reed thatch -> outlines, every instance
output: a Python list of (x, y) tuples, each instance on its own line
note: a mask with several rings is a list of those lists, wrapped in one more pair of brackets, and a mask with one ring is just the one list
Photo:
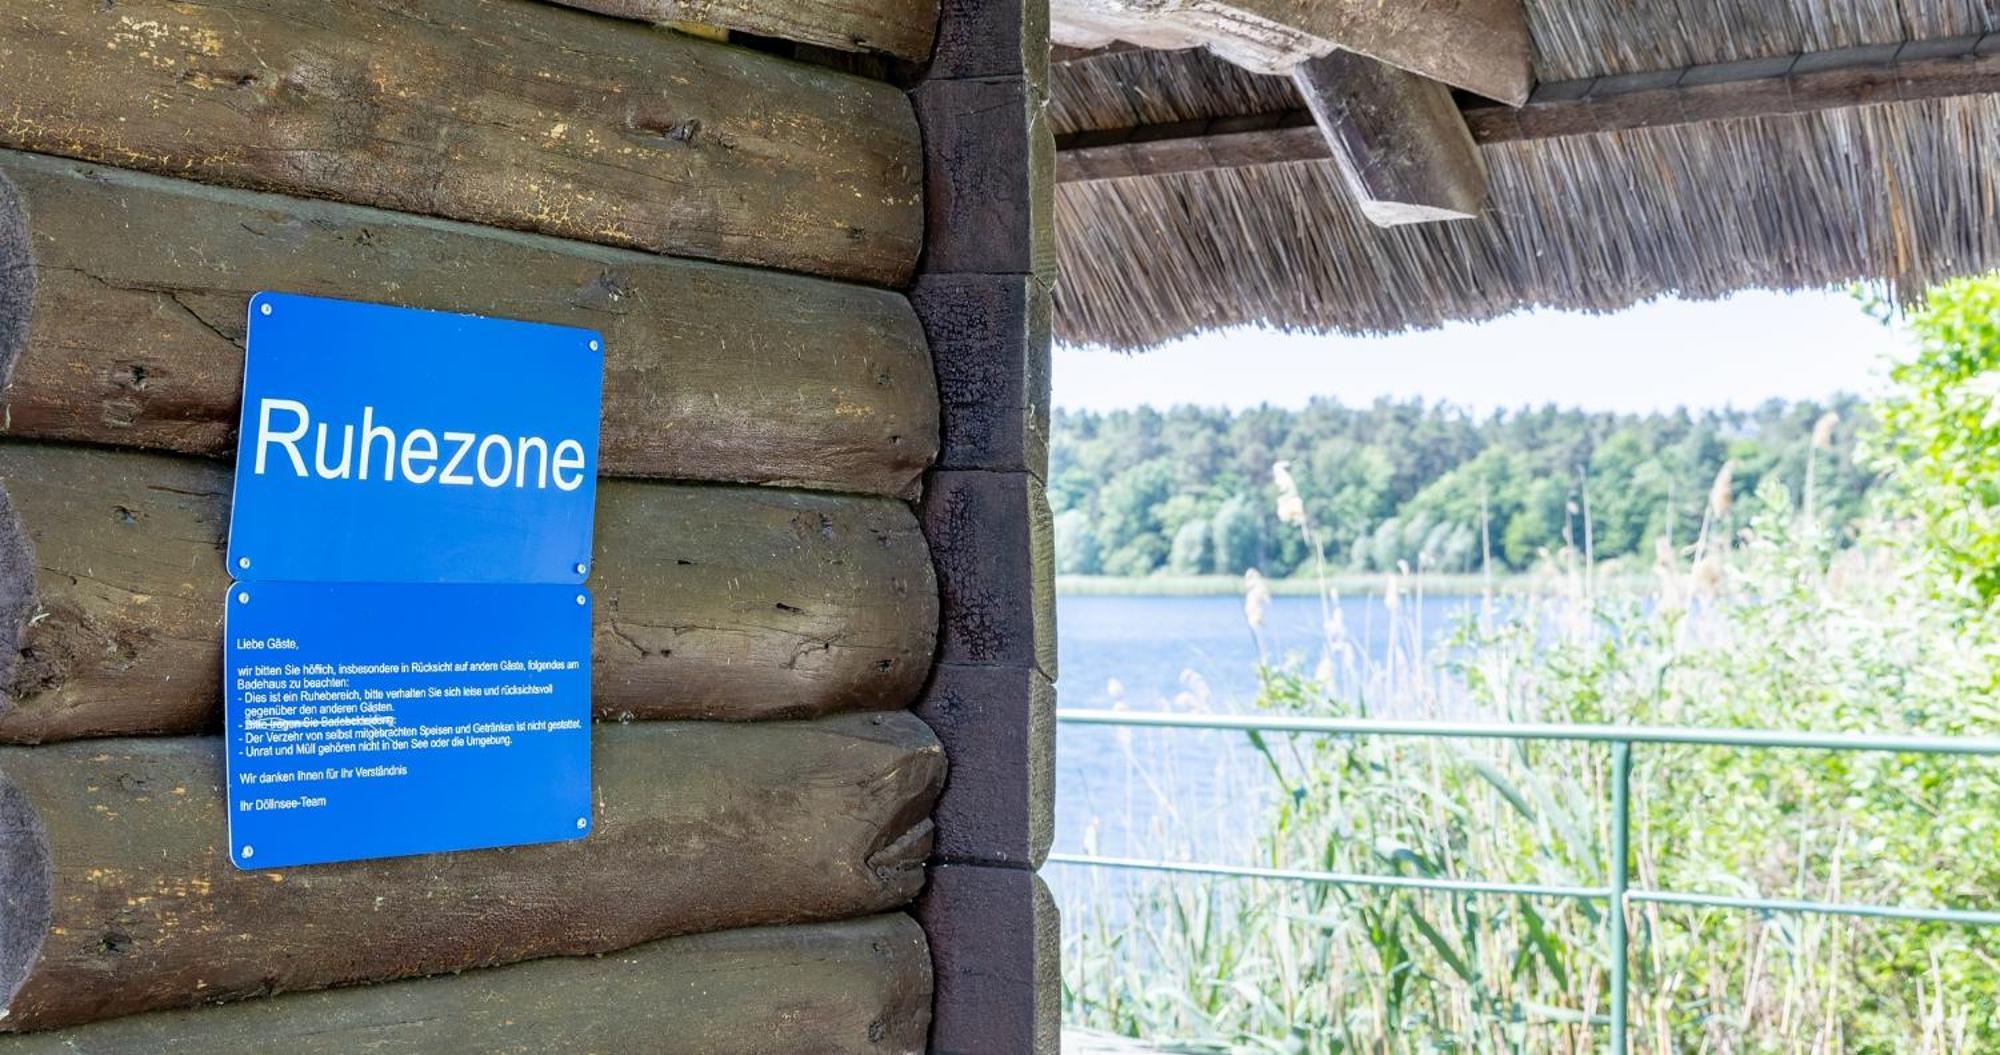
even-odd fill
[[(1388, 332), (1491, 317), (1532, 305), (1608, 312), (1669, 293), (1709, 299), (1747, 288), (1798, 289), (1863, 280), (1905, 297), (1944, 277), (2000, 267), (2000, 97), (1971, 97), (1487, 145), (1491, 204), (1481, 220), (1383, 230), (1362, 220), (1328, 161), (1060, 185), (1056, 216), (1063, 268), (1056, 323), (1063, 339), (1137, 349), (1207, 328), (1255, 322), (1293, 331)], [(1978, 34), (2000, 28), (2000, 15), (1977, 0), (1649, 0), (1530, 0), (1540, 80), (1552, 81), (1862, 45)], [(1100, 57), (1059, 68), (1050, 117), (1058, 133), (1288, 109), (1299, 105), (1287, 81), (1248, 74), (1194, 52), (1139, 52)]]

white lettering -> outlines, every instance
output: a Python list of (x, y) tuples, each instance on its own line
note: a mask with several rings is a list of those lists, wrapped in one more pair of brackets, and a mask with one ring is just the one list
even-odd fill
[[(436, 473), (436, 469), (429, 464), (436, 461), (438, 453), (437, 437), (428, 429), (412, 429), (404, 438), (401, 457), (403, 475), (410, 482), (416, 484), (428, 483)], [(413, 467), (413, 463), (424, 464), (421, 473)], [(421, 453), (417, 450), (420, 440), (422, 448)]]
[(548, 481), (548, 450), (546, 441), (539, 437), (521, 437), (518, 441), (518, 454), (514, 484), (518, 489), (526, 486), (528, 460), (530, 452), (538, 452), (535, 488), (546, 489)]
[[(553, 475), (556, 486), (563, 491), (575, 491), (583, 482), (582, 471), (586, 464), (583, 447), (577, 440), (566, 439), (557, 443), (552, 464)], [(572, 470), (571, 475), (566, 479), (564, 470)]]
[[(269, 467), (273, 447), (282, 451), (296, 476), (336, 480), (370, 480), (378, 449), (381, 481), (394, 484), (398, 478), (415, 485), (430, 484), (547, 489), (551, 482), (562, 491), (574, 491), (581, 487), (589, 472), (584, 444), (574, 439), (549, 440), (540, 436), (514, 436), (413, 428), (400, 435), (392, 426), (377, 423), (373, 405), (362, 407), (357, 460), (356, 425), (313, 421), (311, 409), (302, 401), (263, 397), (258, 414), (254, 472), (264, 474)], [(316, 429), (311, 472), (300, 443)]]
[(318, 475), (325, 479), (346, 479), (349, 474), (354, 430), (352, 425), (342, 426), (341, 457), (339, 466), (329, 469), (326, 460), (328, 425), (321, 422), (318, 426), (318, 436), (316, 445), (315, 468)]
[[(512, 472), (513, 448), (505, 437), (496, 434), (484, 437), (479, 443), (475, 466), (480, 481), (483, 485), (494, 488), (505, 486)], [(502, 454), (501, 464), (498, 473), (488, 475), (488, 452), (496, 449)]]
[(395, 456), (396, 440), (394, 432), (388, 428), (373, 424), (373, 406), (364, 406), (361, 425), (360, 461), (358, 478), (364, 481), (369, 479), (370, 442), (380, 437), (383, 444), (383, 480), (391, 481), (395, 480)]
[[(303, 403), (291, 400), (264, 398), (260, 403), (257, 451), (255, 461), (255, 474), (265, 474), (267, 452), (270, 445), (275, 443), (283, 446), (298, 476), (306, 476), (305, 464), (296, 443), (306, 435), (309, 425), (309, 411)], [(286, 411), (295, 416), (296, 429), (285, 433), (273, 434), (271, 426), (272, 411)]]
[(476, 438), (472, 433), (446, 431), (442, 436), (447, 443), (458, 443), (438, 480), (441, 484), (471, 486), (475, 480), (469, 475), (456, 470), (471, 449)]

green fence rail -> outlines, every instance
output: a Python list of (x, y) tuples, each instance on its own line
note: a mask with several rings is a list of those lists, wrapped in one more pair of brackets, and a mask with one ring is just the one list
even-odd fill
[(1442, 739), (1581, 741), (1612, 746), (1611, 860), (1608, 885), (1601, 887), (1525, 884), (1458, 879), (1430, 879), (1056, 853), (1049, 856), (1050, 863), (1104, 868), (1412, 890), (1464, 895), (1490, 895), (1600, 901), (1609, 903), (1610, 985), (1609, 1050), (1615, 1055), (1628, 1053), (1629, 925), (1625, 909), (1635, 902), (1772, 913), (1806, 913), (1981, 926), (2000, 926), (2000, 911), (1859, 904), (1635, 889), (1630, 885), (1632, 751), (1636, 745), (1686, 745), (1759, 750), (1797, 750), (2000, 757), (2000, 739), (1932, 736), (1851, 734), (1603, 725), (1432, 721), (1207, 714), (1178, 714), (1066, 708), (1057, 712), (1058, 722), (1066, 725)]

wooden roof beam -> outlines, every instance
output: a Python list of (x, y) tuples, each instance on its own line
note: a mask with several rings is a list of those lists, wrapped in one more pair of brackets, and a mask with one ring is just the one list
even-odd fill
[[(1977, 36), (1852, 48), (1639, 74), (1543, 84), (1519, 110), (1479, 103), (1461, 111), (1473, 140), (1481, 145), (1733, 119), (1810, 113), (1874, 103), (1936, 99), (2000, 93), (2000, 32)], [(1332, 158), (1334, 153), (1306, 109), (1177, 124), (1077, 133), (1059, 138), (1058, 182), (1076, 182)]]
[(1118, 42), (1165, 50), (1201, 46), (1244, 68), (1267, 74), (1288, 74), (1301, 63), (1339, 51), (1353, 52), (1503, 103), (1518, 104), (1527, 98), (1532, 82), (1530, 36), (1521, 0), (1233, 0), (1054, 0), (1051, 12), (1053, 41), (1074, 49), (1097, 49)]
[(1486, 199), (1485, 175), (1478, 151), (1450, 91), (1443, 83), (1416, 75), (1352, 52), (1338, 51), (1297, 65), (1292, 76), (1363, 215), (1378, 227), (1476, 218)]

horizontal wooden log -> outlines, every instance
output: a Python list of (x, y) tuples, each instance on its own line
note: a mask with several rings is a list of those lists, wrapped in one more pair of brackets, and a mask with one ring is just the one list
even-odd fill
[[(938, 742), (914, 715), (848, 715), (806, 723), (598, 725), (594, 738), (595, 824), (591, 838), (577, 842), (262, 872), (238, 872), (228, 859), (222, 742), (205, 736), (0, 749), (0, 772), (40, 826), (48, 862), (40, 949), (24, 979), (10, 987), (0, 1030), (32, 1031), (205, 1002), (469, 969), (550, 956), (608, 952), (674, 934), (845, 918), (892, 909), (917, 895), (931, 839), (929, 812), (945, 768)], [(0, 924), (0, 934), (33, 933), (32, 921)], [(19, 950), (0, 950), (0, 962), (18, 961)]]
[[(612, 475), (752, 482), (909, 497), (938, 446), (936, 386), (921, 328), (907, 300), (893, 292), (764, 271), (718, 266), (358, 207), (217, 188), (43, 156), (0, 151), (0, 178), (11, 177), (30, 216), (36, 269), (15, 265), (6, 233), (9, 201), (0, 186), (0, 351), (13, 371), (0, 414), (0, 433), (223, 456), (234, 454), (248, 298), (269, 289), (587, 327), (604, 332), (607, 346), (601, 459)], [(8, 318), (33, 303), (25, 348), (9, 341)]]
[[(1765, 60), (1711, 64), (1650, 73), (1542, 84), (1522, 108), (1474, 105), (1462, 112), (1475, 142), (1490, 145), (1715, 121), (1796, 115), (1877, 103), (1908, 102), (2000, 93), (2000, 44), (1969, 38), (1810, 53)], [(1067, 183), (1329, 159), (1332, 153), (1307, 110), (1299, 110), (1176, 124), (1081, 132), (1060, 139), (1057, 181)]]
[(1052, 682), (1057, 674), (1052, 518), (1042, 483), (1029, 473), (941, 471), (932, 473), (920, 511), (924, 531), (936, 564), (942, 610), (938, 661), (946, 663), (1004, 666), (1037, 670)]
[(931, 944), (936, 992), (930, 1051), (935, 1055), (1057, 1055), (1060, 1051), (1060, 919), (1054, 900), (1042, 878), (1027, 870), (948, 864), (935, 866), (916, 914)]
[(554, 0), (559, 3), (616, 17), (659, 23), (690, 23), (841, 50), (885, 55), (917, 62), (929, 57), (938, 28), (939, 0)]
[(1049, 446), (1052, 298), (1049, 289), (1029, 275), (927, 274), (920, 279), (909, 296), (921, 319), (932, 352), (942, 408), (941, 444), (936, 464), (941, 468), (1024, 471), (1046, 479)]
[[(606, 481), (600, 485), (595, 540), (593, 697), (599, 717), (754, 719), (908, 707), (926, 678), (936, 633), (938, 595), (927, 551), (912, 510), (895, 500), (749, 488)], [(0, 480), (34, 555), (31, 615), (0, 627), (0, 655), (20, 655), (7, 711), (0, 711), (0, 741), (31, 742), (98, 736), (199, 732), (216, 728), (220, 711), (221, 602), (229, 580), (223, 562), (231, 484), (229, 467), (200, 459), (61, 446), (0, 443)], [(0, 583), (0, 617), (6, 610), (7, 583)]]
[(1047, 859), (1054, 832), (1056, 693), (1048, 678), (1029, 668), (939, 664), (916, 712), (938, 736), (950, 762), (950, 777), (933, 815), (938, 828), (936, 856), (940, 861), (1036, 869)]
[(898, 1055), (923, 1050), (930, 1016), (931, 978), (927, 945), (919, 925), (903, 914), (840, 923), (760, 928), (666, 939), (598, 958), (555, 958), (457, 975), (140, 1015), (64, 1030), (18, 1036), (0, 1046), (9, 1055), (354, 1055), (541, 1055), (558, 1052), (665, 1052), (692, 1055), (760, 1055), (799, 1048), (803, 1038), (824, 1055)]
[(0, 145), (253, 189), (284, 191), (640, 249), (893, 284), (910, 276), (922, 238), (920, 137), (907, 98), (894, 88), (723, 45), (525, 0), (120, 0), (115, 5), (18, 0), (1, 20)]

